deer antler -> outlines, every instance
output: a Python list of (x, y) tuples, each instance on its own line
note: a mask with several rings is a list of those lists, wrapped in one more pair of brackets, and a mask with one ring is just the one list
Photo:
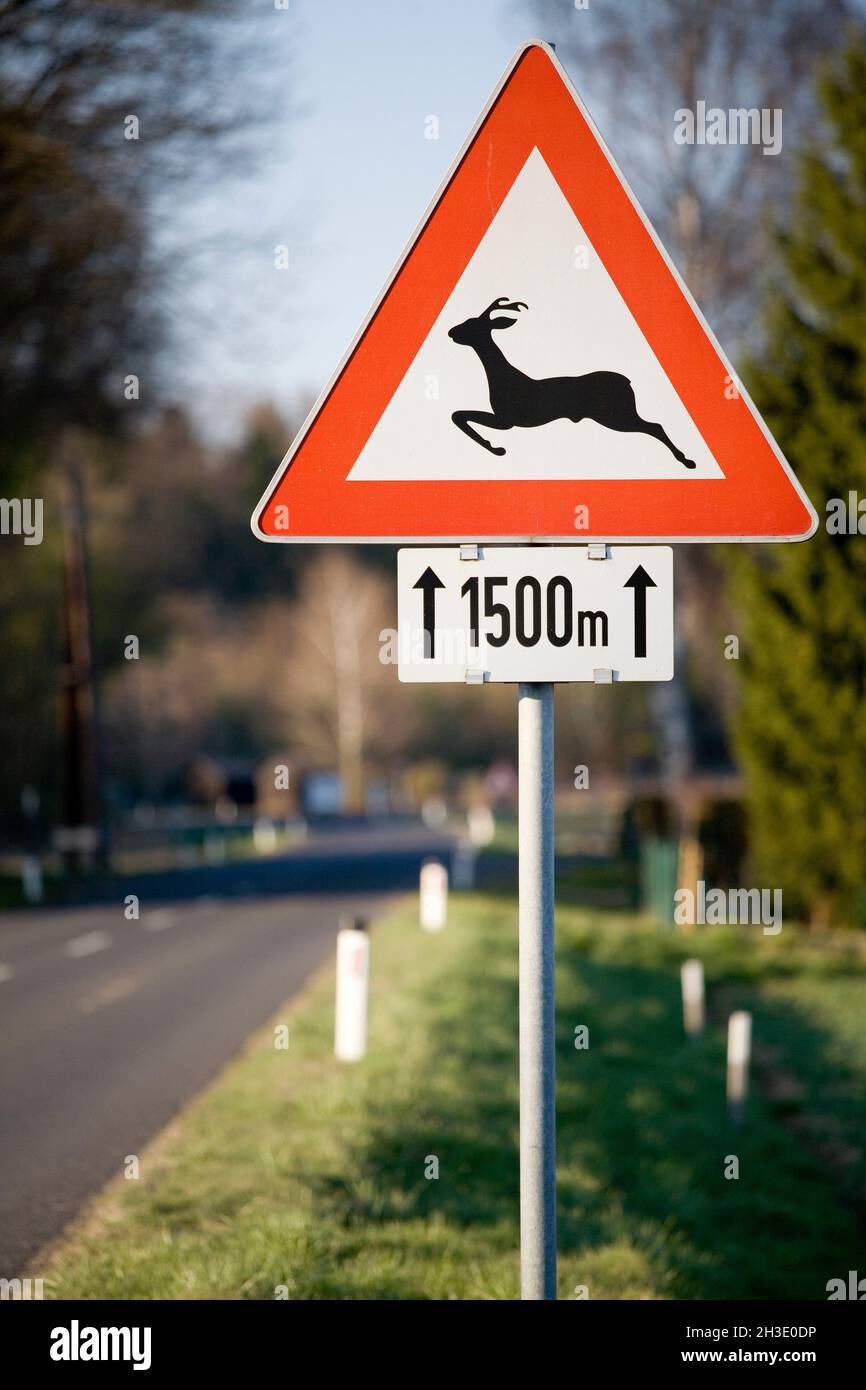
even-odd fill
[(480, 317), (488, 317), (493, 311), (518, 311), (522, 309), (528, 309), (528, 305), (519, 301), (513, 302), (508, 302), (507, 296), (501, 296), (492, 302)]

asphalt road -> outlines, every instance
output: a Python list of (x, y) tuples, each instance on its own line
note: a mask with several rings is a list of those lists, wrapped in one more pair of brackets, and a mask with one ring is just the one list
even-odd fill
[(415, 886), (421, 860), (431, 853), (447, 851), (447, 842), (415, 826), (390, 826), (333, 831), (313, 836), (303, 850), (287, 857), (185, 870), (131, 880), (122, 887), (141, 896), (140, 920), (124, 919), (122, 893), (115, 901), (71, 908), (6, 914), (0, 921), (0, 1277), (18, 1276), (39, 1248), (58, 1235), (86, 1198), (121, 1170), (125, 1156), (136, 1153), (238, 1050), (248, 1035), (266, 1020), (331, 952), (340, 916), (351, 911), (374, 915), (394, 893)]

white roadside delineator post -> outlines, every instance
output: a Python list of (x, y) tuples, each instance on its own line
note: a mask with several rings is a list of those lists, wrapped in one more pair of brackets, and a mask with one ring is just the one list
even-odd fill
[(337, 937), (336, 974), (335, 1035), (334, 1052), (339, 1060), (349, 1062), (361, 1060), (365, 1056), (367, 1048), (369, 982), (370, 942), (364, 918), (344, 918)]
[(495, 836), (495, 818), (489, 806), (481, 802), (470, 807), (467, 816), (467, 826), (470, 839), (474, 846), (485, 847), (491, 843)]
[(440, 862), (431, 860), (423, 863), (420, 874), (420, 926), (427, 931), (437, 931), (443, 929), (447, 920), (448, 890), (448, 873), (446, 867)]
[(738, 1011), (730, 1015), (728, 1027), (727, 1076), (727, 1095), (730, 1119), (737, 1126), (743, 1123), (748, 1086), (748, 1079), (751, 1048), (752, 1022), (751, 1014), (745, 1011)]
[(689, 1038), (697, 1037), (703, 1032), (705, 1024), (705, 995), (704, 972), (702, 962), (696, 959), (690, 959), (682, 963), (681, 972), (682, 999), (684, 1031)]
[(270, 855), (276, 851), (278, 841), (276, 828), (272, 820), (264, 816), (255, 820), (253, 827), (253, 839), (255, 852), (260, 855)]

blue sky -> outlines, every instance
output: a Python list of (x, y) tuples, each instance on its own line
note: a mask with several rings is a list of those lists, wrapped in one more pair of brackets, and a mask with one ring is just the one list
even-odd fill
[[(271, 118), (255, 130), (255, 156), (247, 171), (212, 171), (210, 184), (167, 191), (159, 234), (175, 273), (169, 310), (175, 329), (176, 350), (170, 364), (172, 389), (211, 438), (229, 438), (252, 403), (269, 399), (294, 416), (320, 392), (344, 353), (516, 48), (539, 33), (531, 0), (284, 0), (233, 0), (253, 56), (251, 64), (227, 63), (226, 82), (265, 94)], [(626, 177), (652, 215), (654, 188), (685, 155), (673, 138), (674, 116), (664, 72), (657, 72), (651, 97), (639, 77), (603, 102), (590, 56), (573, 76)], [(761, 177), (772, 169), (795, 179), (798, 109), (807, 122), (799, 137), (812, 135), (809, 104), (793, 100), (785, 115), (785, 152), (770, 162), (754, 151)], [(722, 104), (752, 106), (760, 93), (760, 59), (742, 64), (712, 91)], [(600, 2), (579, 10), (573, 0), (558, 0), (557, 22), (589, 37), (604, 9)], [(689, 161), (712, 160), (721, 177), (734, 150), (703, 147), (688, 150)], [(289, 269), (275, 270), (275, 246), (288, 247)], [(439, 119), (438, 139), (424, 138), (430, 116)], [(637, 12), (637, 0), (617, 0), (624, 17)], [(232, 96), (215, 85), (214, 103)]]
[[(258, 153), (254, 175), (218, 179), (173, 211), (165, 239), (207, 246), (185, 273), (172, 307), (180, 326), (174, 386), (213, 437), (230, 434), (250, 403), (268, 397), (284, 408), (319, 392), (338, 362), (518, 44), (537, 35), (517, 0), (366, 0), (291, 0), (287, 11), (273, 9), (273, 0), (243, 0), (249, 7), (271, 97), (273, 120), (256, 138)], [(274, 269), (274, 246), (289, 246), (289, 270)], [(425, 120), (430, 114), (439, 118), (439, 139), (425, 139)]]

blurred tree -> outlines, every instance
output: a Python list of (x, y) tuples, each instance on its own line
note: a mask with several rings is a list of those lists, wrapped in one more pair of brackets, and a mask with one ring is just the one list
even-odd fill
[(105, 679), (104, 712), (107, 751), (116, 797), (126, 801), (143, 797), (155, 801), (182, 794), (182, 770), (202, 753), (223, 760), (243, 759), (250, 763), (285, 739), (285, 722), (276, 688), (273, 634), (289, 630), (291, 605), (275, 601), (252, 609), (225, 606), (203, 588), (196, 592), (162, 596), (167, 637), (163, 645), (143, 644), (140, 659), (123, 663)]
[(253, 606), (270, 597), (288, 598), (295, 592), (297, 575), (310, 557), (307, 547), (264, 546), (253, 536), (247, 521), (282, 457), (294, 428), (272, 406), (262, 403), (250, 414), (240, 443), (227, 449), (203, 445), (184, 411), (174, 405), (154, 414), (127, 442), (99, 446), (99, 487), (93, 490), (90, 527), (94, 574), (98, 575), (97, 638), (100, 663), (106, 669), (120, 661), (122, 640), (134, 613), (137, 632), (152, 652), (168, 638), (169, 614), (164, 600), (177, 593), (198, 593), (232, 609)]
[[(42, 785), (47, 814), (57, 814), (57, 764), (51, 769), (57, 656), (62, 649), (61, 697), (67, 776), (65, 818), (92, 820), (99, 814), (84, 786), (97, 790), (94, 670), (83, 634), (91, 630), (81, 507), (62, 506), (59, 493), (80, 494), (97, 435), (114, 434), (124, 422), (139, 419), (139, 396), (151, 404), (159, 400), (158, 354), (167, 339), (160, 298), (178, 263), (156, 255), (157, 207), (181, 181), (206, 173), (209, 153), (218, 146), (224, 159), (240, 154), (261, 97), (261, 86), (237, 81), (247, 42), (236, 5), (220, 0), (0, 0), (0, 417), (4, 493), (44, 497), (46, 540), (39, 553), (4, 543), (0, 639), (9, 665), (32, 661), (27, 680), (5, 681), (0, 700), (0, 724), (17, 751), (3, 760), (15, 769), (0, 792), (0, 811), (12, 816), (22, 779)], [(62, 623), (41, 621), (38, 644), (23, 642), (20, 615), (35, 591), (50, 594), (65, 593)], [(41, 737), (31, 742), (21, 738), (38, 710)], [(137, 591), (135, 610), (145, 624), (148, 590)], [(54, 533), (60, 516), (66, 532), (62, 546)]]
[[(270, 595), (286, 597), (295, 592), (297, 574), (305, 564), (305, 548), (285, 545), (264, 545), (254, 536), (248, 523), (253, 511), (276, 471), (295, 433), (296, 425), (288, 422), (269, 402), (261, 402), (247, 414), (240, 443), (226, 455), (220, 472), (222, 481), (219, 497), (231, 495), (231, 505), (221, 507), (221, 525), (211, 527), (205, 557), (209, 574), (218, 574), (223, 595), (228, 601), (251, 602)], [(297, 416), (307, 412), (298, 402)]]
[[(528, 0), (547, 38), (552, 40), (608, 140), (619, 163), (702, 310), (725, 342), (757, 342), (754, 308), (768, 264), (767, 211), (786, 202), (796, 151), (813, 132), (816, 112), (812, 76), (820, 57), (843, 44), (847, 21), (862, 11), (858, 0), (763, 0), (759, 5), (721, 0), (612, 0), (579, 8), (570, 0)], [(694, 763), (727, 761), (725, 730), (731, 701), (732, 671), (718, 660), (725, 630), (724, 574), (713, 547), (685, 546), (678, 556), (678, 621), (675, 680), (650, 687), (647, 698), (655, 726), (659, 763), (673, 785), (681, 781)], [(695, 111), (698, 100), (710, 107), (782, 110), (782, 151), (766, 155), (754, 144), (678, 144), (673, 137), (677, 110)]]
[(225, 31), (234, 7), (219, 0), (0, 0), (0, 417), (9, 470), (25, 471), (52, 443), (56, 431), (73, 424), (100, 429), (119, 421), (125, 407), (124, 378), (152, 374), (155, 349), (161, 345), (157, 297), (157, 264), (152, 245), (154, 192), (173, 178), (199, 171), (213, 139), (249, 127), (249, 104), (237, 82), (215, 85), (226, 61)]
[(397, 681), (395, 666), (380, 662), (383, 631), (394, 626), (394, 591), (379, 575), (344, 552), (327, 547), (304, 572), (289, 628), (283, 682), (283, 707), (289, 722), (289, 739), (301, 759), (313, 767), (337, 770), (341, 778), (345, 811), (363, 810), (365, 780), (371, 764), (385, 769), (404, 747), (410, 710)]
[[(817, 61), (843, 44), (847, 21), (862, 12), (858, 0), (764, 0), (758, 5), (720, 0), (614, 0), (580, 9), (570, 0), (529, 0), (548, 37), (553, 40), (597, 120), (602, 120), (616, 157), (696, 299), (715, 327), (726, 335), (740, 337), (753, 321), (754, 292), (768, 250), (765, 212), (772, 202), (786, 200), (795, 152), (812, 132), (815, 112), (813, 75)], [(782, 152), (765, 156), (756, 144), (684, 145), (674, 141), (675, 113), (681, 109), (695, 110), (699, 99), (708, 107), (783, 109)]]
[(866, 40), (861, 36), (819, 86), (834, 138), (830, 148), (816, 146), (803, 160), (802, 187), (788, 229), (779, 237), (786, 275), (769, 305), (767, 355), (749, 376), (762, 410), (822, 517), (818, 533), (806, 543), (731, 557), (747, 630), (741, 651), (742, 705), (737, 724), (737, 744), (748, 779), (752, 856), (763, 881), (784, 889), (787, 910), (806, 908), (814, 921), (866, 919), (866, 717), (866, 517), (849, 508), (851, 492), (866, 498)]

